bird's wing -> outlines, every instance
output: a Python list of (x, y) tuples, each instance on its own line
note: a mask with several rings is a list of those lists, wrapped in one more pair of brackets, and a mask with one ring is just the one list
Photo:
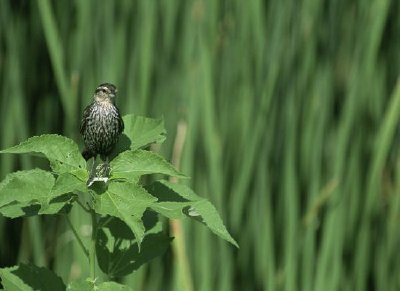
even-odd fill
[(124, 130), (124, 123), (122, 118), (120, 114), (118, 109), (117, 108), (118, 112), (118, 116), (119, 116), (118, 120), (119, 124), (118, 123), (119, 131), (121, 134)]
[(80, 130), (80, 132), (82, 135), (85, 130), (87, 125), (87, 119), (90, 112), (90, 105), (86, 107), (83, 113), (81, 121)]

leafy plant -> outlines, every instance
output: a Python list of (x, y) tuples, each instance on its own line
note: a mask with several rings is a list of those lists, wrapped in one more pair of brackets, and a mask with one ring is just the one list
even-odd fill
[[(0, 214), (10, 218), (37, 215), (65, 215), (70, 226), (90, 265), (90, 278), (85, 281), (72, 282), (66, 287), (61, 279), (51, 271), (45, 268), (27, 264), (22, 264), (9, 268), (0, 269), (3, 287), (8, 290), (90, 290), (96, 287), (100, 290), (129, 290), (129, 288), (114, 282), (99, 283), (96, 279), (96, 261), (102, 271), (110, 278), (120, 278), (132, 272), (150, 260), (163, 254), (172, 240), (162, 230), (162, 225), (158, 218), (158, 214), (174, 219), (193, 218), (207, 226), (212, 232), (236, 246), (236, 242), (227, 231), (214, 206), (207, 200), (194, 193), (189, 187), (164, 180), (157, 180), (145, 185), (141, 179), (144, 175), (155, 174), (186, 178), (162, 157), (153, 152), (142, 149), (152, 143), (162, 143), (165, 139), (164, 121), (137, 116), (129, 115), (124, 117), (125, 131), (117, 147), (115, 158), (111, 162), (111, 172), (108, 182), (95, 182), (91, 187), (86, 186), (89, 175), (86, 164), (75, 142), (65, 137), (53, 134), (33, 137), (15, 146), (0, 152), (17, 154), (28, 153), (44, 156), (49, 160), (51, 171), (36, 169), (15, 172), (7, 175), (0, 185)], [(78, 205), (90, 215), (92, 223), (91, 245), (85, 246), (76, 229), (68, 219), (67, 215), (71, 208)]]

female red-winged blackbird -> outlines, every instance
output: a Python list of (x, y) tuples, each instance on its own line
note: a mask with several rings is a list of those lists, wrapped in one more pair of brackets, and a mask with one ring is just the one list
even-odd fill
[(82, 153), (83, 157), (87, 160), (98, 155), (108, 163), (108, 157), (115, 146), (124, 128), (124, 124), (118, 109), (115, 105), (115, 99), (117, 91), (116, 86), (109, 83), (105, 83), (99, 85), (95, 91), (92, 103), (86, 107), (83, 113), (80, 130), (84, 140), (85, 148)]

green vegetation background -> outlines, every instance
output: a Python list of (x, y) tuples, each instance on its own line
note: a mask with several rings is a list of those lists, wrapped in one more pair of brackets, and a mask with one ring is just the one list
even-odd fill
[[(399, 154), (400, 84), (398, 80), (400, 64), (400, 2), (385, 0), (378, 1), (344, 0), (331, 1), (193, 0), (83, 1), (4, 1), (0, 3), (0, 148), (9, 147), (33, 135), (58, 132), (81, 142), (78, 132), (81, 112), (98, 84), (106, 81), (114, 83), (119, 87), (118, 104), (123, 114), (132, 113), (154, 117), (164, 116), (168, 133), (167, 143), (159, 150), (170, 160), (172, 156), (178, 122), (187, 132), (179, 168), (192, 179), (188, 182), (198, 193), (213, 201), (240, 247), (239, 251), (195, 223), (183, 222), (184, 244), (171, 249), (166, 255), (126, 278), (128, 284), (140, 290), (191, 290), (270, 290), (400, 290), (400, 163)], [(52, 268), (66, 281), (88, 275), (86, 261), (62, 218), (38, 217), (21, 220), (0, 219), (0, 267), (29, 261)], [(0, 160), (0, 178), (15, 170), (47, 166), (43, 160), (24, 156), (1, 155)], [(88, 235), (87, 218), (76, 210), (70, 214), (74, 222), (82, 224), (81, 233)]]

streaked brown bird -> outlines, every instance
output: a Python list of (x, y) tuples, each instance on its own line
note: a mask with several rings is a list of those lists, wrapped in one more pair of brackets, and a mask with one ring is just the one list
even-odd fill
[(82, 153), (83, 157), (87, 160), (93, 157), (96, 159), (97, 155), (100, 155), (101, 159), (108, 164), (108, 159), (110, 154), (114, 148), (120, 136), (124, 129), (124, 124), (118, 109), (115, 104), (115, 101), (117, 90), (115, 85), (108, 83), (103, 83), (97, 87), (94, 94), (92, 103), (85, 108), (81, 123), (80, 132), (83, 137), (85, 148)]

